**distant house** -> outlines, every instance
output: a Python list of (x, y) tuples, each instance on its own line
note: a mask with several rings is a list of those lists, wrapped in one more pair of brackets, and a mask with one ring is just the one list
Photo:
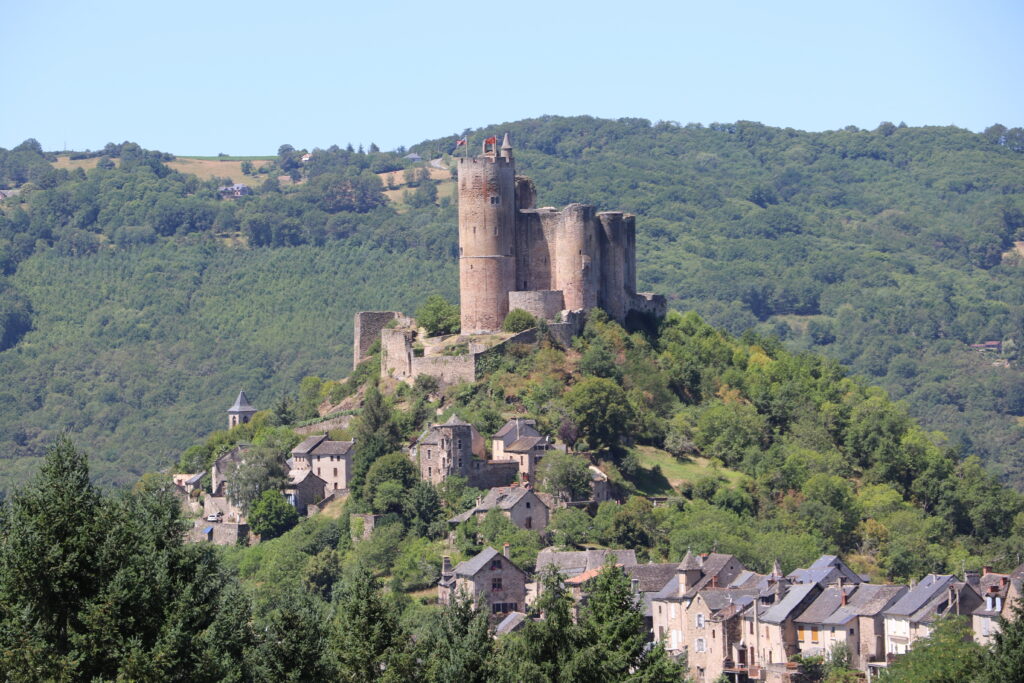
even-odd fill
[(222, 199), (231, 199), (238, 198), (252, 194), (252, 190), (247, 185), (239, 183), (218, 187), (218, 193)]
[(281, 491), (289, 503), (294, 506), (301, 515), (309, 514), (309, 507), (323, 500), (327, 483), (321, 478), (308, 469), (292, 470), (289, 476), (289, 484)]
[(527, 486), (494, 487), (483, 497), (478, 499), (474, 507), (449, 520), (452, 523), (459, 524), (474, 516), (481, 518), (493, 509), (497, 509), (519, 528), (543, 531), (548, 524), (549, 512), (547, 505)]
[(1002, 353), (1002, 341), (995, 340), (991, 340), (976, 344), (971, 344), (971, 350), (984, 351), (996, 353)]
[(445, 423), (432, 425), (429, 429), (422, 433), (410, 450), (410, 457), (419, 471), (422, 479), (436, 485), (451, 476), (466, 477), (470, 486), (477, 488), (491, 488), (497, 486), (508, 486), (517, 478), (518, 464), (511, 462), (499, 462), (483, 460), (484, 442), (477, 429), (454, 414)]
[(524, 481), (532, 482), (535, 478), (536, 466), (545, 453), (553, 448), (551, 440), (537, 431), (535, 420), (523, 418), (513, 418), (506, 422), (492, 437), (492, 461), (512, 461), (518, 463), (520, 478)]
[(324, 481), (327, 493), (348, 489), (351, 476), (354, 441), (336, 441), (328, 440), (326, 435), (315, 435), (307, 438), (295, 447), (290, 453), (288, 464), (290, 468), (290, 476), (297, 476), (299, 472), (309, 470)]
[(439, 584), (438, 599), (441, 604), (449, 604), (455, 596), (462, 594), (471, 601), (474, 607), (493, 615), (505, 615), (512, 612), (522, 612), (525, 608), (527, 574), (509, 559), (509, 547), (506, 543), (503, 555), (491, 547), (486, 547), (482, 552), (452, 568), (450, 560), (447, 556), (443, 558), (441, 578)]
[(415, 162), (419, 162), (423, 160), (423, 159), (418, 153), (412, 152), (403, 157), (404, 159), (409, 160)]
[(791, 583), (813, 583), (823, 586), (834, 584), (841, 580), (845, 583), (860, 583), (866, 580), (847, 566), (841, 559), (834, 555), (823, 555), (807, 568), (799, 568), (790, 573), (787, 577)]
[(608, 562), (625, 567), (637, 565), (636, 555), (634, 549), (592, 549), (580, 551), (560, 551), (550, 547), (540, 551), (536, 563), (536, 572), (539, 574), (546, 569), (551, 568), (557, 570), (563, 577), (571, 578), (590, 571), (599, 570)]
[(300, 159), (302, 163), (306, 163), (309, 162), (312, 157), (312, 153), (306, 153), (302, 155), (301, 159)]
[(956, 576), (929, 574), (907, 592), (889, 608), (883, 612), (885, 623), (885, 653), (894, 655), (903, 654), (910, 650), (915, 641), (928, 636), (936, 618), (948, 614), (971, 615), (984, 601), (968, 583), (957, 581)]

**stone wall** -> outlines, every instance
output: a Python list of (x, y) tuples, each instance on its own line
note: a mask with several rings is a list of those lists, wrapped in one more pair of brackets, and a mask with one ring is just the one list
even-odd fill
[(345, 429), (349, 427), (354, 417), (353, 415), (342, 415), (337, 417), (301, 427), (294, 428), (294, 431), (300, 435), (323, 434), (331, 430), (340, 429)]
[(509, 301), (509, 310), (518, 309), (524, 310), (538, 319), (547, 321), (554, 320), (558, 313), (564, 309), (564, 302), (562, 292), (558, 290), (532, 290), (530, 291), (512, 291), (508, 293)]
[(412, 358), (412, 378), (422, 374), (437, 378), (441, 385), (455, 384), (474, 381), (476, 377), (476, 356), (471, 353), (459, 356), (433, 356), (416, 358)]
[(407, 379), (416, 377), (412, 373), (412, 362), (413, 358), (412, 345), (413, 332), (409, 330), (384, 328), (380, 331), (381, 345), (381, 376), (386, 377), (390, 376), (399, 379)]
[(467, 473), (468, 484), (475, 488), (487, 489), (511, 485), (517, 479), (519, 467), (516, 461), (492, 461), (473, 459), (471, 463), (471, 467)]
[(381, 332), (387, 324), (398, 318), (402, 314), (392, 311), (363, 311), (355, 314), (354, 321), (353, 368), (368, 357), (368, 350), (380, 337)]

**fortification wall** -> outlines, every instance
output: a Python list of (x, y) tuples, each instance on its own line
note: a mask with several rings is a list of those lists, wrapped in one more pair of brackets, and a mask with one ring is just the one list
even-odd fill
[(455, 384), (474, 381), (476, 377), (476, 356), (472, 354), (458, 356), (435, 356), (412, 358), (411, 377), (412, 379), (421, 374), (437, 378), (441, 385)]
[(552, 321), (564, 307), (563, 295), (561, 291), (555, 290), (536, 290), (534, 291), (515, 291), (509, 292), (509, 310), (522, 309), (540, 320)]
[(626, 238), (625, 233), (624, 216), (623, 212), (601, 212), (596, 215), (600, 230), (599, 238), (601, 249), (601, 271), (598, 276), (599, 289), (598, 294), (599, 305), (615, 320), (624, 320), (627, 304), (627, 298), (624, 284), (625, 276)]
[(354, 321), (353, 368), (368, 357), (368, 350), (380, 337), (380, 332), (387, 324), (396, 319), (401, 314), (393, 311), (363, 311), (355, 314)]
[(516, 461), (484, 461), (477, 459), (473, 459), (471, 468), (467, 476), (469, 486), (477, 488), (486, 489), (497, 487), (508, 486), (518, 478), (519, 466)]
[(563, 292), (564, 301), (566, 309), (588, 309), (597, 305), (594, 266), (601, 267), (593, 262), (600, 258), (596, 252), (593, 224), (593, 207), (580, 204), (570, 204), (561, 211), (561, 221), (557, 229), (554, 272), (556, 281), (551, 289), (557, 289)]
[(560, 214), (552, 209), (522, 211), (518, 214), (516, 228), (516, 271), (515, 282), (517, 290), (548, 290), (553, 289), (552, 267), (556, 245), (555, 239), (557, 234), (554, 224), (560, 221)]
[(466, 256), (459, 259), (460, 277), (460, 318), (462, 334), (476, 334), (496, 331), (500, 329), (508, 310), (507, 296), (514, 280), (515, 262), (513, 258), (494, 256)]
[(412, 370), (413, 355), (412, 350), (412, 330), (390, 329), (385, 328), (380, 331), (381, 347), (381, 376), (402, 379), (413, 377)]
[(630, 299), (629, 311), (649, 315), (659, 318), (664, 317), (667, 313), (668, 306), (666, 296), (647, 292), (642, 292), (633, 295)]

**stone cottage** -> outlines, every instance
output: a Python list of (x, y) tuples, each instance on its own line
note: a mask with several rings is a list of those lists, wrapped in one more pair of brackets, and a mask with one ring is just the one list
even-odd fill
[(509, 559), (509, 547), (506, 543), (503, 554), (488, 546), (482, 552), (452, 568), (450, 560), (447, 556), (443, 558), (441, 578), (439, 583), (438, 598), (440, 604), (450, 604), (454, 596), (463, 595), (471, 601), (474, 607), (493, 615), (503, 615), (513, 612), (525, 610), (528, 575)]
[(478, 499), (476, 506), (449, 520), (450, 523), (459, 524), (475, 516), (480, 521), (491, 509), (497, 509), (518, 527), (542, 532), (548, 524), (549, 512), (547, 505), (527, 486), (513, 486), (507, 487), (498, 487), (490, 489), (484, 497)]

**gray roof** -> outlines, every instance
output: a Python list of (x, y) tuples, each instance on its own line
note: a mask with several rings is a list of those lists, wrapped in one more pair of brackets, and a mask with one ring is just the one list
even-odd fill
[(231, 413), (256, 412), (256, 410), (249, 402), (244, 390), (240, 390), (235, 402), (229, 410), (228, 412)]
[(741, 598), (746, 598), (745, 604), (750, 604), (757, 591), (751, 591), (734, 589), (716, 588), (703, 590), (698, 594), (712, 612), (717, 612), (726, 608), (734, 604)]
[(535, 427), (535, 420), (524, 418), (514, 418), (509, 420), (494, 434), (492, 438), (501, 440), (507, 445), (522, 437), (531, 436), (541, 437), (540, 433)]
[(638, 564), (623, 567), (623, 571), (631, 579), (639, 579), (639, 591), (645, 593), (655, 593), (661, 590), (670, 579), (675, 576), (677, 566), (673, 563), (650, 563), (646, 564)]
[(508, 614), (495, 628), (495, 635), (498, 636), (513, 632), (519, 629), (527, 617), (526, 613), (513, 611)]
[(770, 607), (762, 616), (762, 620), (769, 623), (779, 624), (786, 620), (796, 610), (807, 601), (813, 598), (820, 589), (816, 583), (806, 583), (792, 585), (781, 601)]
[(944, 575), (928, 574), (920, 582), (906, 593), (894, 604), (883, 613), (887, 616), (904, 616), (909, 617), (926, 605), (938, 594), (944, 592), (946, 588), (955, 582), (955, 577), (951, 575)]
[(450, 417), (442, 426), (470, 426), (470, 423), (463, 420), (455, 414), (453, 413)]
[(536, 496), (530, 488), (518, 486), (512, 487), (497, 487), (490, 489), (484, 498), (474, 507), (450, 519), (449, 522), (460, 523), (465, 521), (478, 512), (485, 512), (496, 508), (500, 510), (510, 510), (520, 503), (527, 494), (532, 494), (535, 503), (547, 507), (543, 500)]
[(294, 447), (290, 453), (293, 455), (306, 455), (322, 442), (326, 439), (326, 435), (314, 435), (307, 438)]
[(205, 470), (192, 475), (184, 481), (187, 484), (194, 485), (200, 483), (201, 479), (205, 475)]
[(537, 436), (525, 436), (515, 440), (515, 441), (505, 447), (505, 451), (518, 452), (527, 452), (536, 447), (538, 443), (546, 441), (545, 437)]
[(470, 577), (475, 575), (481, 570), (493, 559), (500, 558), (511, 567), (525, 575), (521, 569), (493, 548), (489, 546), (471, 559), (463, 561), (455, 567), (453, 572), (455, 576), (461, 576)]
[(583, 551), (557, 551), (552, 546), (539, 551), (535, 569), (539, 572), (549, 565), (556, 567), (567, 579), (592, 569), (600, 569), (605, 563), (605, 559), (610, 555), (614, 558), (614, 562), (625, 567), (637, 564), (635, 551), (631, 549), (590, 549)]
[(825, 588), (811, 603), (803, 612), (796, 616), (794, 620), (798, 623), (819, 624), (823, 623), (835, 613), (842, 606), (842, 595), (846, 594), (847, 600), (852, 593), (855, 586), (846, 585), (842, 587), (832, 586)]
[(854, 572), (840, 559), (834, 555), (822, 555), (808, 568), (796, 569), (786, 577), (795, 583), (815, 583), (823, 585), (834, 582), (837, 578), (841, 577), (846, 581), (859, 584), (863, 579)]
[(823, 624), (844, 624), (853, 618), (861, 616), (872, 617), (877, 615), (901, 598), (908, 590), (907, 586), (871, 584), (864, 583), (858, 585), (852, 594), (848, 598), (846, 606), (840, 606), (833, 614), (822, 621)]
[(689, 549), (678, 567), (679, 571), (687, 571), (697, 569), (701, 569), (701, 563), (692, 553)]

